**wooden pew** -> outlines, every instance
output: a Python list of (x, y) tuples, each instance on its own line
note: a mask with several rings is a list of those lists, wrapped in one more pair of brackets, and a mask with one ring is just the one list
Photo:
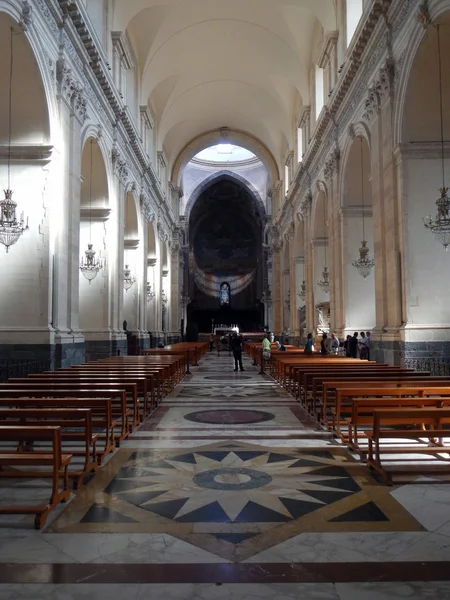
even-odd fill
[(78, 365), (76, 369), (75, 367), (65, 370), (60, 370), (56, 372), (62, 377), (75, 380), (85, 378), (97, 382), (103, 379), (114, 380), (121, 382), (127, 383), (131, 382), (136, 384), (139, 401), (140, 415), (140, 421), (150, 414), (153, 409), (156, 405), (156, 396), (158, 392), (158, 373), (151, 373), (123, 368), (105, 367), (94, 367), (92, 368), (88, 365)]
[[(450, 438), (450, 429), (443, 426), (450, 424), (450, 408), (428, 408), (388, 409), (374, 410), (372, 429), (364, 431), (369, 443), (367, 465), (378, 472), (384, 479), (388, 485), (392, 485), (394, 474), (432, 474), (441, 473), (450, 474), (450, 448), (444, 444), (442, 440)], [(414, 440), (415, 444), (409, 445), (381, 446), (381, 442), (386, 439), (393, 440)], [(395, 425), (395, 430), (386, 428)], [(418, 454), (425, 455), (419, 459)], [(415, 458), (410, 459), (412, 453)], [(393, 455), (390, 461), (389, 455)]]
[(361, 428), (371, 426), (373, 423), (374, 410), (390, 409), (428, 408), (437, 408), (450, 407), (450, 397), (429, 396), (427, 397), (371, 398), (354, 398), (352, 401), (351, 416), (346, 419), (348, 426), (348, 434), (346, 437), (349, 448), (360, 455), (363, 461), (367, 453), (367, 446), (362, 446), (362, 441), (368, 442)]
[[(46, 426), (56, 426), (61, 428), (61, 436), (62, 450), (75, 456), (81, 456), (83, 460), (82, 468), (72, 463), (68, 471), (68, 476), (73, 482), (74, 489), (81, 485), (85, 476), (89, 473), (96, 470), (98, 466), (96, 459), (96, 443), (99, 436), (92, 431), (92, 415), (90, 409), (46, 408), (0, 408), (0, 425), (18, 426), (31, 426), (35, 427)], [(26, 452), (32, 449), (37, 452), (44, 453), (45, 449), (37, 449), (29, 443), (25, 448)], [(81, 448), (65, 447), (81, 442)], [(41, 477), (53, 476), (51, 472), (44, 472)]]
[[(40, 529), (45, 524), (48, 514), (58, 503), (66, 501), (69, 497), (68, 478), (68, 469), (72, 456), (71, 454), (63, 454), (61, 450), (61, 432), (59, 427), (45, 426), (34, 427), (30, 426), (0, 426), (0, 478), (17, 478), (18, 476), (30, 478), (42, 478), (42, 471), (38, 467), (51, 467), (52, 489), (50, 498), (47, 504), (27, 505), (0, 505), (0, 514), (35, 514), (34, 524), (36, 529)], [(51, 443), (51, 452), (47, 453), (35, 452), (25, 452), (11, 451), (10, 442), (19, 444), (28, 441), (43, 441)], [(25, 471), (18, 472), (19, 467), (30, 467)], [(60, 490), (59, 480), (62, 475), (63, 486)]]
[(12, 378), (7, 381), (10, 383), (22, 383), (35, 382), (39, 384), (58, 385), (62, 386), (71, 385), (77, 385), (83, 388), (102, 386), (110, 386), (123, 389), (126, 391), (127, 398), (130, 397), (130, 411), (133, 416), (129, 423), (130, 429), (139, 425), (141, 421), (140, 416), (140, 403), (138, 393), (138, 384), (145, 395), (144, 402), (147, 403), (148, 399), (147, 386), (145, 378), (129, 378), (125, 376), (112, 376), (100, 374), (85, 374), (74, 371), (69, 374), (57, 371), (55, 372), (29, 375), (27, 378)]
[[(307, 409), (311, 414), (317, 416), (321, 409), (324, 392), (324, 387), (329, 383), (343, 383), (347, 382), (357, 385), (358, 382), (364, 384), (369, 381), (376, 382), (386, 382), (387, 385), (390, 381), (410, 381), (413, 383), (424, 380), (431, 380), (429, 372), (417, 372), (407, 369), (388, 366), (383, 369), (363, 369), (352, 373), (346, 370), (338, 372), (330, 372), (320, 377), (312, 376), (311, 393), (308, 398)], [(333, 389), (327, 388), (328, 400), (330, 397), (330, 392)]]
[(359, 397), (391, 397), (395, 398), (405, 396), (419, 397), (432, 396), (450, 396), (450, 381), (447, 386), (441, 386), (433, 387), (433, 382), (429, 383), (428, 382), (424, 385), (414, 385), (390, 387), (382, 386), (376, 387), (372, 385), (363, 387), (361, 386), (355, 388), (349, 387), (337, 387), (336, 391), (335, 406), (332, 412), (333, 416), (332, 420), (331, 429), (335, 436), (345, 440), (340, 426), (345, 425), (345, 420), (351, 413), (352, 399)]
[(331, 366), (323, 368), (319, 366), (315, 366), (297, 371), (297, 379), (298, 397), (304, 407), (312, 414), (314, 414), (314, 404), (319, 392), (321, 388), (321, 382), (332, 379), (336, 380), (340, 378), (356, 379), (383, 377), (387, 378), (410, 373), (411, 370), (385, 364), (378, 365), (375, 363), (362, 363), (361, 365), (349, 364), (342, 365), (338, 368)]
[(35, 398), (21, 397), (20, 393), (15, 397), (0, 397), (0, 407), (8, 408), (31, 409), (80, 409), (85, 408), (90, 410), (92, 414), (92, 427), (93, 435), (97, 435), (99, 440), (104, 441), (103, 448), (99, 448), (98, 440), (95, 447), (95, 457), (98, 464), (101, 465), (105, 457), (115, 449), (115, 443), (114, 428), (116, 424), (112, 417), (111, 399), (107, 398), (74, 398), (56, 397), (52, 398), (44, 397)]
[(121, 442), (127, 438), (130, 432), (129, 419), (129, 413), (126, 400), (126, 390), (107, 386), (87, 386), (82, 388), (77, 384), (66, 384), (63, 386), (56, 384), (48, 384), (26, 383), (16, 384), (7, 382), (0, 384), (0, 398), (18, 398), (23, 397), (46, 398), (74, 398), (78, 399), (87, 398), (108, 398), (111, 402), (113, 420), (119, 432), (116, 434), (114, 429), (114, 437), (115, 443), (118, 447)]

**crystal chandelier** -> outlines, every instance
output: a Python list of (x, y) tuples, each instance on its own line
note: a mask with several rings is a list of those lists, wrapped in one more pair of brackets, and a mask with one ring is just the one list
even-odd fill
[(436, 24), (437, 34), (439, 77), (440, 116), (441, 152), (442, 186), (440, 189), (440, 196), (436, 201), (437, 213), (434, 219), (431, 214), (424, 218), (424, 226), (434, 234), (436, 241), (443, 245), (446, 251), (450, 243), (450, 200), (448, 196), (448, 192), (449, 188), (445, 186), (445, 163), (444, 140), (443, 109), (442, 86), (442, 70), (441, 57), (440, 34), (440, 26)]
[(123, 281), (124, 289), (127, 291), (133, 286), (136, 280), (135, 276), (131, 276), (131, 272), (128, 265), (125, 265), (125, 267), (123, 273)]
[[(330, 286), (330, 282), (328, 269), (327, 264), (327, 244), (328, 240), (325, 238), (325, 255), (324, 268), (322, 274), (322, 279), (317, 282), (317, 284), (322, 290), (325, 294), (329, 293)], [(326, 235), (326, 207), (324, 203), (324, 232)]]
[(306, 297), (306, 287), (305, 280), (303, 280), (301, 286), (301, 288), (299, 292), (297, 292), (297, 294), (301, 301), (304, 301)]
[(359, 273), (365, 280), (371, 272), (375, 264), (373, 258), (370, 257), (369, 252), (369, 248), (367, 248), (367, 242), (365, 238), (364, 201), (364, 173), (363, 150), (363, 140), (361, 136), (360, 141), (361, 171), (361, 190), (362, 212), (362, 227), (363, 239), (361, 242), (361, 246), (359, 249), (359, 257), (352, 262), (352, 265), (357, 269)]
[(329, 293), (330, 285), (330, 284), (328, 268), (325, 264), (322, 274), (322, 279), (317, 282), (317, 285), (321, 288), (324, 293)]
[(152, 291), (151, 287), (152, 287), (150, 283), (147, 283), (147, 302), (151, 302), (154, 298), (155, 296), (155, 292)]
[(22, 213), (18, 221), (16, 214), (17, 204), (12, 198), (13, 192), (11, 189), (11, 155), (12, 133), (12, 91), (13, 69), (13, 30), (11, 27), (10, 32), (10, 54), (9, 99), (9, 128), (8, 151), (7, 174), (8, 185), (6, 190), (4, 190), (5, 198), (0, 201), (0, 243), (4, 245), (8, 253), (9, 247), (15, 244), (28, 227), (28, 218), (25, 226), (24, 214)]
[[(82, 257), (80, 265), (80, 270), (85, 278), (90, 282), (95, 279), (102, 266), (101, 260), (96, 260), (95, 255), (97, 254), (93, 249), (93, 245), (90, 241), (88, 244), (88, 248), (85, 252), (85, 257)], [(93, 141), (91, 137), (90, 144), (90, 170), (89, 193), (89, 238), (91, 241), (92, 219), (92, 188), (93, 166)]]

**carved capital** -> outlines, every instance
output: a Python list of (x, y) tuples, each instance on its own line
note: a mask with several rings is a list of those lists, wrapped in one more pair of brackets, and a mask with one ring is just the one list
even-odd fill
[(122, 156), (119, 151), (115, 143), (111, 151), (111, 156), (114, 170), (123, 184), (126, 184), (129, 178), (129, 173), (128, 166), (126, 160)]
[(364, 107), (363, 118), (367, 121), (371, 121), (377, 114), (380, 107), (380, 99), (374, 86), (371, 86), (368, 90), (367, 97), (364, 103)]
[(64, 99), (71, 108), (73, 112), (80, 120), (83, 123), (86, 117), (87, 107), (87, 102), (85, 96), (83, 87), (79, 81), (74, 76), (70, 68), (67, 67), (65, 59), (60, 58), (57, 62), (57, 68), (56, 73), (60, 96)]

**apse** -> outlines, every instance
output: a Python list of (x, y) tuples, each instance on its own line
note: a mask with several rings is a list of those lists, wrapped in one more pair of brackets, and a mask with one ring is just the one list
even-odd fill
[(242, 311), (252, 311), (259, 307), (258, 300), (261, 277), (261, 263), (263, 216), (252, 192), (243, 184), (230, 178), (225, 177), (216, 181), (201, 194), (191, 210), (189, 221), (189, 262), (192, 308), (198, 311), (217, 312), (235, 320), (243, 318)]

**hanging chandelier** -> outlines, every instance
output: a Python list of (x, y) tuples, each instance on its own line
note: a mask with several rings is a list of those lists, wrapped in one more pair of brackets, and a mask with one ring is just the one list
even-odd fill
[[(82, 257), (80, 265), (80, 270), (85, 278), (90, 282), (95, 279), (102, 267), (101, 259), (97, 260), (95, 257), (96, 253), (93, 249), (93, 245), (90, 241), (88, 244), (88, 248), (85, 252), (85, 257)], [(89, 193), (89, 239), (92, 240), (92, 188), (93, 166), (93, 141), (91, 137), (90, 144), (90, 170)]]
[(450, 243), (450, 200), (448, 194), (449, 189), (445, 184), (445, 161), (444, 138), (443, 109), (442, 74), (440, 35), (440, 26), (436, 24), (437, 34), (438, 56), (439, 78), (440, 117), (441, 151), (442, 185), (440, 188), (440, 196), (436, 201), (437, 213), (434, 219), (431, 214), (424, 218), (424, 226), (434, 234), (436, 241), (443, 245), (446, 252)]
[(147, 283), (147, 291), (146, 289), (147, 295), (147, 302), (151, 302), (154, 298), (155, 296), (155, 292), (152, 291), (151, 287), (152, 287), (150, 283)]
[(306, 297), (306, 287), (305, 280), (303, 280), (301, 286), (301, 288), (299, 292), (297, 292), (297, 294), (301, 301), (304, 301)]
[(365, 280), (371, 272), (375, 264), (374, 259), (369, 254), (369, 249), (367, 246), (367, 242), (365, 238), (365, 226), (364, 203), (364, 174), (363, 151), (363, 140), (361, 136), (360, 140), (361, 148), (360, 152), (361, 158), (361, 190), (362, 212), (362, 227), (363, 239), (361, 242), (361, 246), (359, 249), (359, 258), (355, 260), (351, 263)]
[(125, 265), (125, 267), (123, 273), (123, 285), (125, 290), (128, 291), (134, 284), (136, 280), (135, 276), (131, 276), (131, 270), (130, 270), (128, 265)]
[[(328, 294), (330, 289), (330, 284), (329, 273), (327, 265), (327, 245), (328, 241), (325, 237), (325, 255), (324, 268), (322, 274), (322, 279), (317, 282), (317, 284), (322, 290), (326, 294)], [(326, 234), (326, 207), (324, 203), (324, 234)]]
[(330, 282), (328, 268), (325, 264), (322, 274), (322, 279), (317, 282), (317, 285), (321, 288), (324, 293), (329, 293), (330, 287)]
[(7, 175), (7, 188), (4, 192), (5, 198), (0, 201), (0, 243), (4, 245), (8, 253), (9, 247), (15, 244), (23, 233), (28, 229), (28, 218), (25, 226), (24, 212), (22, 212), (19, 221), (16, 216), (17, 204), (12, 198), (13, 192), (11, 189), (11, 160), (12, 138), (12, 92), (13, 70), (13, 27), (10, 30), (10, 60), (9, 83), (9, 127), (8, 150)]

